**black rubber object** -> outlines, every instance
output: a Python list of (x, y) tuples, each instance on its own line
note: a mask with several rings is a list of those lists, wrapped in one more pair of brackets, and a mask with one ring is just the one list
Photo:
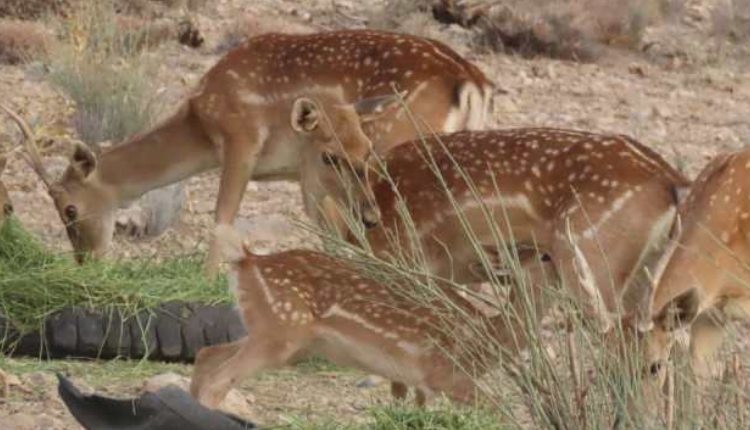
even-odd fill
[(149, 311), (143, 311), (126, 319), (119, 311), (107, 310), (101, 311), (71, 307), (51, 315), (45, 321), (44, 330), (20, 335), (14, 326), (0, 314), (0, 350), (8, 355), (54, 358), (107, 358), (122, 357), (136, 359), (146, 358), (156, 360), (192, 362), (200, 349), (205, 346), (236, 340), (246, 335), (240, 316), (232, 305), (212, 305), (178, 302), (169, 302)]
[(125, 399), (114, 399), (95, 394), (84, 395), (67, 379), (58, 373), (58, 393), (70, 412), (84, 428), (92, 430), (175, 430), (237, 430), (256, 429), (255, 424), (230, 414), (207, 408), (198, 403), (186, 392), (175, 386), (167, 386), (154, 393), (146, 392), (137, 398)]

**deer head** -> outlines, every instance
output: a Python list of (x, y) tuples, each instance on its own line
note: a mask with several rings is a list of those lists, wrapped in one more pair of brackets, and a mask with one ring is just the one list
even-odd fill
[[(100, 156), (84, 145), (76, 145), (70, 158), (70, 163), (59, 180), (53, 181), (43, 165), (35, 144), (35, 138), (28, 124), (13, 111), (5, 110), (23, 131), (32, 166), (45, 185), (63, 223), (73, 248), (76, 260), (81, 262), (88, 257), (99, 258), (107, 251), (113, 235), (115, 211), (126, 202), (135, 197), (126, 188), (132, 186), (140, 178), (133, 178), (132, 183), (114, 187), (102, 179), (103, 172), (102, 163), (109, 153), (105, 152)], [(340, 172), (350, 178), (348, 190), (360, 193), (363, 201), (374, 201), (365, 197), (368, 189), (365, 165), (372, 149), (372, 144), (361, 128), (361, 124), (374, 119), (393, 106), (399, 98), (395, 96), (373, 98), (350, 104), (339, 103), (338, 99), (299, 97), (292, 102), (288, 123), (304, 150), (314, 154), (322, 169)], [(379, 214), (373, 203), (359, 205), (356, 211), (364, 222), (370, 225), (378, 224)], [(172, 128), (171, 132), (185, 132), (185, 130), (174, 131), (176, 121), (167, 121), (161, 126), (157, 126), (152, 133), (159, 133), (159, 127)], [(130, 145), (149, 136), (148, 132), (122, 145)], [(117, 168), (111, 162), (107, 168)], [(167, 154), (153, 154), (163, 157)], [(161, 139), (171, 138), (167, 135)]]
[(30, 164), (44, 184), (57, 209), (73, 247), (77, 261), (82, 262), (87, 251), (94, 251), (98, 254), (105, 249), (109, 242), (106, 238), (108, 231), (110, 238), (114, 224), (109, 207), (114, 199), (96, 185), (95, 175), (97, 160), (92, 151), (82, 145), (76, 146), (71, 158), (71, 163), (59, 181), (53, 182), (49, 173), (43, 164), (36, 143), (36, 139), (29, 125), (17, 114), (3, 105), (3, 110), (15, 121), (23, 134)]
[[(314, 146), (309, 146), (307, 150), (303, 151), (301, 163), (301, 178), (303, 197), (307, 213), (314, 217), (318, 225), (325, 225), (327, 221), (331, 221), (336, 225), (328, 226), (343, 234), (346, 230), (346, 226), (337, 224), (344, 222), (346, 217), (338, 216), (341, 209), (351, 210), (354, 220), (359, 221), (367, 228), (375, 227), (380, 222), (380, 212), (373, 194), (370, 182), (371, 163), (367, 162), (371, 152), (371, 147), (364, 155), (364, 162), (361, 156), (351, 156), (357, 152), (345, 147), (346, 143), (370, 141), (360, 127), (354, 128), (348, 125), (357, 121), (363, 124), (376, 120), (382, 115), (397, 107), (404, 94), (394, 94), (364, 99), (352, 104), (334, 105), (328, 117), (329, 124), (327, 130), (321, 131), (322, 140), (330, 142), (322, 145), (322, 152)], [(309, 109), (314, 106), (307, 100), (298, 100), (297, 104), (307, 105), (302, 109)], [(293, 127), (295, 122), (293, 113)], [(332, 135), (334, 140), (330, 141)]]

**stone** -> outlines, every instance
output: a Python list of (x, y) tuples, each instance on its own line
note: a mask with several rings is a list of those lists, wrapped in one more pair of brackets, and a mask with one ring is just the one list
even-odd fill
[[(232, 388), (228, 393), (224, 400), (219, 406), (220, 410), (248, 419), (251, 418), (252, 412), (250, 407), (255, 401), (253, 394), (243, 394), (237, 389)], [(151, 377), (144, 383), (143, 392), (156, 392), (160, 389), (170, 385), (175, 386), (189, 392), (190, 378), (170, 372)]]

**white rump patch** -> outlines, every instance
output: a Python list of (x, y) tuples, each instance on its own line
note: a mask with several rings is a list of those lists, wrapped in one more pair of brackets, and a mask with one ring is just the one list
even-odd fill
[(464, 115), (464, 128), (468, 130), (479, 130), (484, 129), (489, 107), (489, 97), (485, 97), (474, 82), (467, 81), (463, 84), (459, 94), (460, 108)]
[(465, 121), (465, 114), (460, 107), (458, 108), (452, 108), (449, 112), (444, 122), (442, 129), (443, 133), (450, 133), (458, 131), (462, 129), (464, 125)]

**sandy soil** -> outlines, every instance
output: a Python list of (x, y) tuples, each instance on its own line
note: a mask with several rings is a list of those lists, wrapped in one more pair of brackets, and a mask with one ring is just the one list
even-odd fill
[[(493, 127), (544, 125), (629, 134), (645, 142), (692, 177), (716, 153), (743, 147), (750, 139), (750, 58), (747, 45), (740, 46), (711, 37), (711, 7), (719, 0), (689, 0), (684, 17), (647, 30), (646, 38), (656, 47), (650, 55), (613, 50), (593, 64), (582, 64), (543, 58), (527, 59), (512, 55), (483, 52), (469, 45), (466, 31), (454, 26), (447, 28), (422, 17), (404, 16), (404, 27), (419, 34), (439, 38), (478, 64), (498, 86), (492, 119)], [(197, 51), (170, 42), (149, 53), (161, 63), (154, 78), (159, 82), (165, 102), (179, 100), (220, 56), (216, 47), (221, 44), (226, 30), (241, 21), (249, 33), (301, 28), (324, 29), (361, 26), (356, 17), (373, 17), (384, 1), (337, 0), (338, 11), (333, 11), (330, 0), (219, 0), (210, 2), (194, 16), (208, 43)], [(252, 417), (265, 422), (283, 423), (295, 416), (305, 419), (326, 416), (357, 418), (372, 401), (384, 401), (384, 388), (369, 390), (355, 387), (362, 374), (301, 370), (272, 373), (244, 386), (258, 400), (251, 406)], [(73, 135), (70, 102), (45, 81), (38, 64), (22, 66), (0, 65), (0, 94), (3, 101), (25, 112), (40, 134), (56, 138)], [(217, 188), (217, 175), (210, 172), (187, 181), (188, 202), (178, 225), (160, 238), (135, 242), (119, 237), (113, 247), (115, 256), (165, 254), (205, 249)], [(298, 185), (291, 183), (250, 183), (242, 206), (239, 223), (246, 228), (261, 229), (273, 237), (275, 248), (307, 246), (312, 241), (310, 234), (287, 227), (296, 220), (304, 220)], [(54, 248), (68, 249), (68, 242), (49, 198), (21, 157), (13, 157), (4, 178), (23, 224)], [(0, 417), (18, 412), (34, 415), (41, 409), (51, 422), (36, 416), (38, 428), (71, 428), (71, 421), (61, 409), (48, 377), (38, 373), (24, 374), (24, 366), (15, 366), (28, 393), (18, 390), (8, 402), (0, 403)], [(77, 364), (62, 364), (93, 386), (122, 394), (135, 392), (142, 383), (137, 377), (112, 386)], [(9, 149), (19, 136), (9, 121), (0, 121), (0, 148)], [(44, 158), (52, 170), (61, 171), (66, 162), (60, 144)]]

